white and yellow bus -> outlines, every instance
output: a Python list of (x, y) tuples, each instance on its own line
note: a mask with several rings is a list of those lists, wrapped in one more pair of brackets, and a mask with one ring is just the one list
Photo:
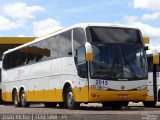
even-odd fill
[(50, 106), (55, 107), (58, 102), (61, 107), (63, 105), (70, 109), (74, 109), (80, 105), (80, 103), (86, 103), (95, 102), (102, 103), (104, 108), (109, 105), (114, 108), (120, 108), (129, 101), (141, 101), (145, 100), (147, 93), (147, 82), (148, 76), (146, 52), (145, 54), (143, 39), (140, 30), (136, 28), (127, 27), (122, 25), (116, 25), (92, 23), (84, 23), (71, 26), (42, 38), (38, 38), (34, 41), (15, 48), (7, 51), (3, 55), (2, 82), (2, 97), (3, 101), (9, 102), (13, 101), (14, 105), (17, 106), (27, 107), (31, 103), (39, 102), (45, 104), (45, 106)]
[(153, 57), (156, 51), (156, 54), (159, 56), (157, 56), (160, 62), (159, 54), (160, 56), (160, 51), (157, 50), (159, 49), (153, 48), (147, 51), (148, 70), (148, 84), (147, 89), (148, 87), (148, 92), (147, 97), (145, 101), (143, 101), (144, 106), (149, 107), (154, 107), (158, 101), (159, 103), (160, 101), (160, 63), (158, 64), (154, 64), (153, 61)]

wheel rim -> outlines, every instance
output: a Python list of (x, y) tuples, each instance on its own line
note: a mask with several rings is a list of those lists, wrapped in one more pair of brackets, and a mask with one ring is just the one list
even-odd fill
[(23, 107), (26, 105), (25, 96), (24, 92), (21, 96), (21, 103)]
[(69, 92), (67, 98), (67, 102), (69, 107), (71, 107), (73, 104), (73, 93), (71, 92)]

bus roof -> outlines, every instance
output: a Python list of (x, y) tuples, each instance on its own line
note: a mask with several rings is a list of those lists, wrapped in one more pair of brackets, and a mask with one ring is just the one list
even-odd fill
[(84, 29), (90, 26), (94, 26), (97, 27), (95, 26), (99, 27), (97, 26), (104, 27), (113, 27), (118, 28), (116, 27), (124, 28), (139, 29), (135, 27), (131, 27), (126, 25), (119, 24), (105, 23), (78, 23), (80, 24), (76, 24), (66, 28), (58, 30), (54, 32), (48, 34), (48, 35), (41, 37), (37, 38), (33, 41), (27, 43), (12, 49), (8, 50), (2, 54), (6, 54), (13, 51), (24, 47), (33, 43), (40, 42), (38, 41), (44, 40), (48, 38), (61, 33), (71, 29), (79, 27)]

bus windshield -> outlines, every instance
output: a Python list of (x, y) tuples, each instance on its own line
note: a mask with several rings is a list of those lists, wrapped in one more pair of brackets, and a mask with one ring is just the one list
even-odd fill
[(139, 34), (138, 30), (134, 29), (129, 29), (109, 28), (103, 27), (105, 28), (90, 28), (90, 40), (92, 44), (93, 48), (93, 60), (90, 64), (90, 74), (92, 79), (100, 79), (121, 80), (133, 80), (146, 79), (148, 75), (147, 73), (146, 54), (144, 51), (144, 46), (142, 43), (140, 34)]
[(96, 44), (98, 45), (93, 45), (93, 56), (94, 56), (93, 60), (90, 65), (91, 69), (90, 74), (91, 72), (91, 78), (100, 79), (113, 79), (117, 80), (130, 79), (134, 80), (135, 79), (142, 79), (147, 78), (147, 70), (145, 52), (143, 51), (143, 47), (141, 47), (141, 45), (134, 44), (128, 45), (130, 44), (111, 44), (107, 45), (103, 44)]

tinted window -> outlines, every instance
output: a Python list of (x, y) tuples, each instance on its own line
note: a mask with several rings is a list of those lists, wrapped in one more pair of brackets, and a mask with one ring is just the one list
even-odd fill
[(27, 55), (28, 55), (26, 51), (26, 48), (28, 47), (23, 48), (19, 49), (19, 66), (24, 65), (28, 64), (27, 63)]
[(19, 59), (18, 61), (19, 56), (19, 52), (18, 51), (14, 51), (13, 53), (12, 51), (12, 59), (11, 57), (12, 61), (11, 67), (17, 67), (18, 65)]
[(3, 61), (3, 68), (6, 69), (10, 69), (12, 64), (12, 54), (10, 53), (6, 55), (5, 54)]
[(148, 65), (148, 72), (153, 72), (153, 57), (154, 56), (150, 55), (147, 57)]
[(58, 35), (47, 39), (48, 40), (45, 40), (46, 42), (45, 46), (46, 44), (47, 48), (50, 52), (50, 57), (49, 55), (50, 59), (57, 58), (59, 57), (58, 52), (58, 48), (57, 44), (59, 39), (57, 38), (59, 38)]
[[(148, 65), (148, 70), (149, 72), (153, 72), (153, 57), (154, 56), (150, 55), (147, 57)], [(160, 72), (160, 64), (159, 64), (157, 65), (156, 66), (157, 72)]]
[[(160, 72), (160, 63), (157, 65), (157, 71)], [(160, 61), (160, 59), (158, 60)]]
[(79, 48), (80, 47), (85, 45), (86, 39), (84, 30), (80, 28), (77, 28), (73, 29), (73, 42), (74, 50)]
[(55, 36), (49, 38), (33, 44), (15, 51), (11, 53), (6, 54), (3, 60), (3, 68), (6, 69), (14, 68), (15, 67), (25, 65), (34, 63), (48, 60), (60, 57), (63, 57), (72, 56), (72, 49), (71, 34), (71, 30), (65, 32)]
[(88, 28), (90, 35), (91, 41), (94, 42), (109, 43), (142, 43), (142, 40), (140, 35), (140, 31), (135, 29), (123, 28), (115, 28), (111, 27), (113, 28), (107, 27), (89, 27), (89, 30)]
[(49, 40), (44, 40), (40, 42), (38, 42), (35, 46), (35, 48), (36, 52), (34, 53), (35, 57), (35, 62), (44, 61), (51, 59), (50, 47), (49, 49), (50, 46), (51, 45), (46, 42)]
[(59, 56), (61, 57), (65, 57), (73, 55), (72, 54), (72, 50), (71, 35), (71, 30), (60, 34), (58, 39), (58, 43), (57, 45), (59, 52)]
[(75, 62), (77, 67), (78, 75), (83, 78), (86, 78), (87, 76), (87, 68), (85, 54), (85, 46), (84, 48), (86, 40), (85, 33), (85, 31), (83, 29), (79, 28), (75, 28), (74, 30), (73, 28), (73, 44), (74, 50)]
[(86, 59), (85, 55), (86, 57), (85, 52), (85, 47), (81, 47), (78, 49), (77, 56), (77, 65), (78, 75), (83, 78), (86, 78), (87, 76), (87, 68), (86, 65), (87, 67), (86, 63)]

